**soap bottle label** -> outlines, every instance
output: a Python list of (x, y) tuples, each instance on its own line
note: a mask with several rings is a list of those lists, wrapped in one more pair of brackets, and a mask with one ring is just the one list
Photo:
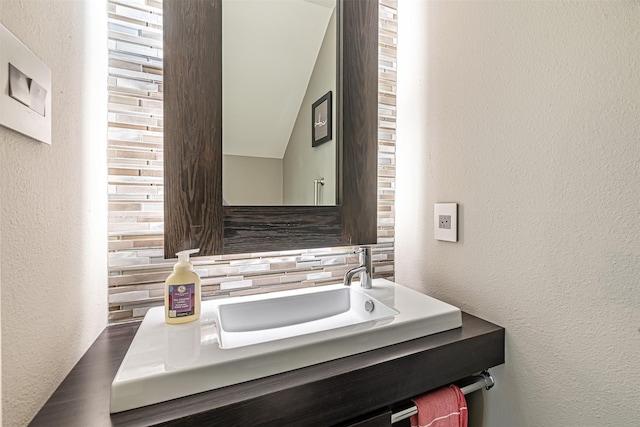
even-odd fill
[(176, 318), (190, 316), (195, 313), (195, 283), (190, 284), (170, 285), (168, 289), (169, 299), (169, 308), (168, 313), (170, 318)]

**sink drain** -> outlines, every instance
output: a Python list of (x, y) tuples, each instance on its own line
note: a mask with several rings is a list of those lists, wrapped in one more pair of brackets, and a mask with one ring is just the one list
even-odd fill
[(372, 312), (374, 309), (374, 303), (370, 300), (366, 300), (368, 301), (365, 301), (364, 307), (367, 312)]

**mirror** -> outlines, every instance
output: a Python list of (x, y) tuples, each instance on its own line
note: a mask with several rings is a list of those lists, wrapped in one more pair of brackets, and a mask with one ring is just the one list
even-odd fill
[[(222, 55), (223, 199), (226, 204), (235, 206), (250, 205), (335, 205), (337, 182), (337, 134), (335, 125), (338, 45), (336, 0), (222, 0)], [(323, 101), (315, 107), (316, 117), (312, 119), (314, 106), (319, 100)]]
[(336, 130), (341, 136), (337, 145), (338, 153), (336, 206), (223, 206), (222, 159), (223, 110), (222, 103), (222, 0), (164, 0), (164, 88), (165, 258), (172, 258), (176, 252), (185, 248), (200, 248), (200, 255), (259, 252), (320, 247), (372, 244), (377, 242), (377, 164), (378, 2), (367, 0), (338, 1), (339, 30), (341, 34), (339, 48), (339, 76), (336, 89)]

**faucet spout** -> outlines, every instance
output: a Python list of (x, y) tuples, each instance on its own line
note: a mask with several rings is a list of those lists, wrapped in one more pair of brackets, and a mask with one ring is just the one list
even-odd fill
[(360, 274), (360, 284), (363, 289), (372, 289), (372, 247), (366, 246), (360, 250), (360, 266), (351, 269), (345, 273), (344, 280), (344, 286), (350, 286), (353, 278), (356, 274)]
[(367, 269), (363, 266), (358, 266), (346, 272), (344, 279), (344, 285), (346, 286), (350, 286), (353, 278), (356, 274), (367, 271), (365, 270)]

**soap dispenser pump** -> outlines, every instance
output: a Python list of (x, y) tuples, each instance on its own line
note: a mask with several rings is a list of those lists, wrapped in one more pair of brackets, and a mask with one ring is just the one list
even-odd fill
[(165, 283), (165, 319), (166, 323), (173, 324), (185, 323), (197, 320), (200, 316), (201, 304), (201, 288), (200, 279), (193, 269), (193, 265), (189, 258), (190, 255), (199, 252), (199, 248), (177, 252), (178, 262), (174, 265), (173, 272), (167, 279)]

